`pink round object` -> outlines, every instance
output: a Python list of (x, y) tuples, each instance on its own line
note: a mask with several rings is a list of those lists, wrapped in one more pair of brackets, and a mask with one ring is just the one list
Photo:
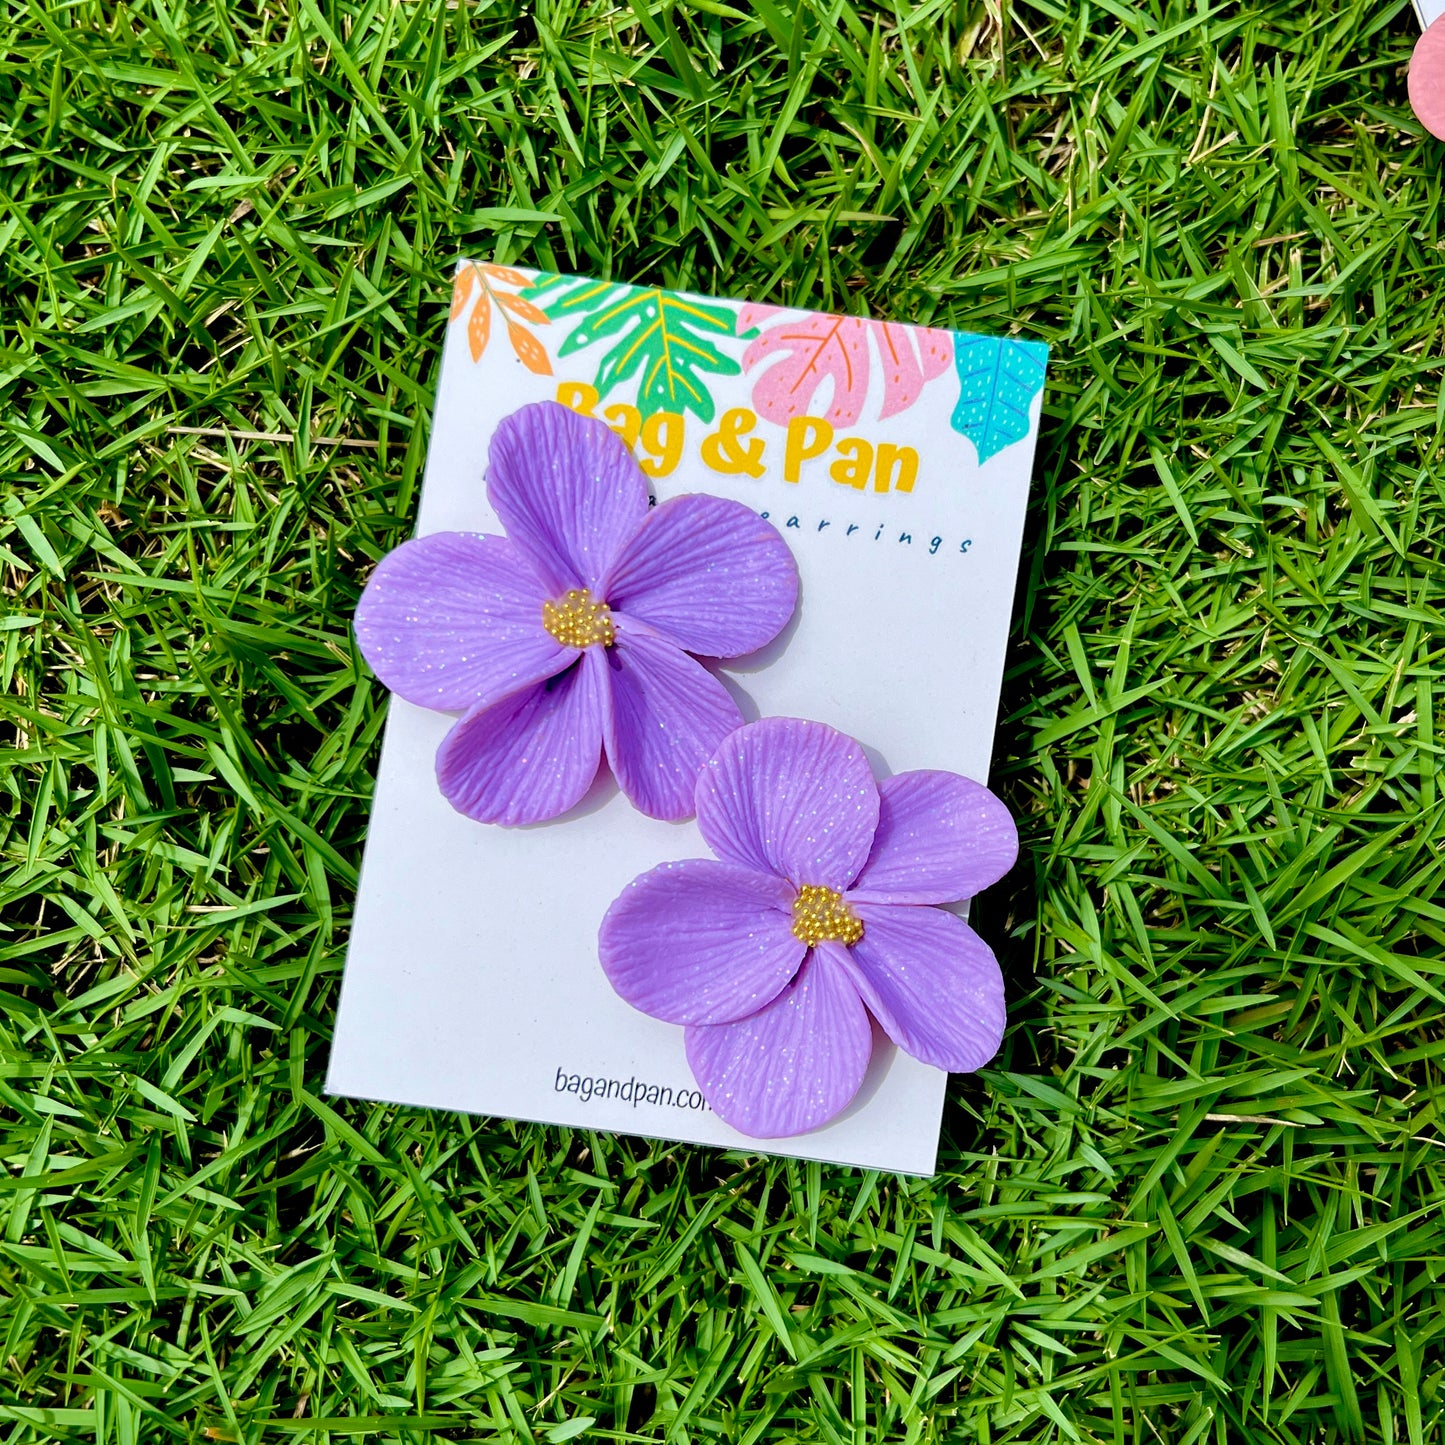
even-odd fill
[(1414, 113), (1427, 130), (1437, 138), (1445, 139), (1445, 15), (1431, 24), (1420, 37), (1413, 52), (1408, 71), (1408, 95)]

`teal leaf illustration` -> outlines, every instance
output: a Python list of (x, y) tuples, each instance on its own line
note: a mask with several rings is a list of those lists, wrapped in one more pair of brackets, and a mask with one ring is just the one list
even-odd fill
[(953, 429), (973, 442), (980, 464), (1008, 446), (1029, 436), (1031, 404), (1044, 385), (1048, 348), (1040, 343), (959, 333), (954, 336), (954, 360), (962, 391), (951, 417)]
[(597, 347), (600, 357), (594, 384), (603, 397), (625, 381), (637, 379), (637, 406), (644, 417), (663, 411), (680, 413), (690, 411), (709, 423), (715, 411), (707, 375), (734, 376), (742, 370), (737, 360), (720, 351), (716, 343), (736, 336), (736, 309), (732, 306), (657, 288), (645, 288), (559, 276), (541, 278), (525, 293), (554, 321), (581, 318), (556, 353), (561, 358)]

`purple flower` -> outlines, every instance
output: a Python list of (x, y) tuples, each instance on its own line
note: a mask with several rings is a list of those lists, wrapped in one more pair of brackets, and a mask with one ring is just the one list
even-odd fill
[(508, 536), (442, 532), (406, 542), (383, 558), (362, 594), (354, 624), (361, 652), (388, 689), (418, 706), (464, 713), (439, 747), (438, 785), (455, 808), (480, 821), (521, 825), (553, 818), (577, 804), (592, 783), (604, 751), (622, 791), (642, 813), (669, 820), (691, 817), (697, 773), (724, 737), (743, 721), (724, 685), (691, 654), (724, 659), (753, 652), (773, 640), (792, 616), (798, 592), (796, 562), (777, 531), (742, 504), (706, 495), (680, 495), (650, 510), (645, 478), (628, 449), (604, 424), (551, 402), (525, 406), (502, 421), (491, 442), (487, 495)]
[(934, 905), (968, 898), (1006, 873), (1017, 857), (1017, 831), (1004, 805), (979, 783), (945, 771), (917, 771), (876, 782), (863, 749), (852, 738), (819, 723), (770, 717), (728, 736), (697, 781), (697, 826), (717, 857), (664, 864), (633, 881), (610, 907), (599, 932), (601, 965), (617, 992), (640, 1011), (686, 1027), (687, 1059), (708, 1102), (731, 1126), (756, 1137), (782, 1137), (821, 1127), (848, 1105), (865, 1076), (874, 1039), (869, 1014), (901, 1049), (927, 1064), (954, 1071), (976, 1071), (996, 1053), (1006, 1021), (1001, 973), (991, 951), (958, 916)]

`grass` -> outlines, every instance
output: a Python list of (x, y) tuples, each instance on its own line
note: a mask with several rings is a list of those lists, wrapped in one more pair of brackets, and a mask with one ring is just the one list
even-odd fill
[[(1015, 0), (891, 9), (844, 0), (538, 1), (7, 0), (0, 50), (0, 792), (1, 1428), (5, 1442), (426, 1440), (1164, 1442), (1435, 1442), (1445, 1433), (1445, 812), (1438, 776), (1445, 737), (1445, 420), (1441, 150), (1409, 117), (1402, 78), (1415, 27), (1405, 5)], [(321, 1083), (384, 706), (347, 633), (360, 582), (413, 518), (451, 264), (458, 254), (1040, 337), (1055, 346), (1000, 740), (999, 781), (1024, 819), (1025, 861), (978, 911), (1007, 961), (1013, 1029), (993, 1070), (952, 1084), (940, 1174), (924, 1181), (322, 1098)]]

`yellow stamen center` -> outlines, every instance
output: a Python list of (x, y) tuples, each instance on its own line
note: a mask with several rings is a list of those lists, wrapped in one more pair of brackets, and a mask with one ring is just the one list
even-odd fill
[(582, 588), (570, 590), (557, 600), (543, 601), (542, 618), (545, 629), (564, 647), (584, 648), (597, 644), (611, 646), (615, 639), (615, 629), (608, 603), (593, 598), (589, 590)]
[(835, 941), (851, 946), (864, 936), (864, 924), (848, 906), (839, 892), (822, 885), (803, 885), (794, 900), (792, 932), (798, 940), (811, 947), (825, 941)]

